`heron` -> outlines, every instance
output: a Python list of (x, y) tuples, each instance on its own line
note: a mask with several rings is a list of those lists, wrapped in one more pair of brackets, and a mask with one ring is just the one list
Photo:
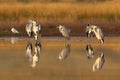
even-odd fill
[(26, 57), (28, 57), (28, 59), (31, 63), (33, 55), (32, 54), (33, 50), (32, 43), (28, 43), (26, 47)]
[(63, 60), (67, 58), (70, 53), (70, 46), (69, 43), (66, 47), (65, 45), (65, 48), (63, 48), (59, 55), (59, 60)]
[(95, 25), (88, 24), (86, 28), (86, 34), (88, 38), (89, 38), (95, 35), (96, 37), (100, 42), (102, 45), (104, 42), (104, 36), (102, 31), (101, 28)]
[(86, 47), (86, 54), (88, 59), (92, 59), (94, 56), (94, 52), (93, 48), (89, 43)]
[(93, 69), (92, 67), (93, 71), (94, 72), (101, 69), (102, 68), (105, 61), (105, 60), (104, 56), (103, 51), (98, 57), (93, 65)]
[(42, 29), (40, 24), (33, 20), (29, 20), (28, 23), (25, 28), (28, 36), (30, 37), (34, 36), (35, 40), (38, 40), (39, 34), (41, 35), (41, 33)]
[(11, 28), (11, 32), (16, 34), (20, 32), (19, 31), (13, 27)]
[(90, 25), (89, 23), (86, 27), (86, 32), (85, 30), (87, 38), (90, 38), (94, 36), (95, 35), (93, 31), (91, 30), (92, 28), (91, 29)]
[(32, 27), (33, 31), (35, 40), (38, 40), (39, 35), (39, 33), (41, 38), (41, 33), (42, 29), (40, 24), (35, 22), (34, 20), (33, 23), (33, 29)]
[(69, 41), (70, 40), (70, 36), (71, 30), (67, 27), (60, 25), (55, 28), (58, 28), (61, 34), (65, 37), (65, 42), (66, 40)]

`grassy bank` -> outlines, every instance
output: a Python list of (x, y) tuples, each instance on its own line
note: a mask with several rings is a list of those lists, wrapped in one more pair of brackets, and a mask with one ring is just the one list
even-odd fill
[(120, 1), (106, 1), (108, 2), (88, 3), (80, 3), (82, 2), (76, 3), (28, 3), (30, 4), (24, 3), (10, 3), (8, 4), (4, 3), (0, 4), (0, 30), (1, 34), (7, 34), (5, 33), (11, 34), (11, 32), (9, 31), (11, 27), (15, 27), (23, 33), (20, 33), (24, 35), (24, 28), (26, 24), (29, 19), (33, 19), (39, 22), (40, 22), (43, 27), (43, 35), (59, 35), (58, 31), (55, 27), (60, 24), (62, 24), (71, 28), (72, 29), (72, 33), (73, 35), (84, 34), (85, 26), (89, 23), (91, 23), (99, 25), (103, 30), (105, 34), (119, 34), (120, 32), (119, 26), (120, 24), (120, 4), (119, 6)]

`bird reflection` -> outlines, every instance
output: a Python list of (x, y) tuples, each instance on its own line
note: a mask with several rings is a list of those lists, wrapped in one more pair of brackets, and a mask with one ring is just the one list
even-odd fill
[(19, 40), (17, 37), (12, 37), (11, 39), (11, 43), (14, 44)]
[(93, 65), (93, 69), (92, 67), (93, 71), (93, 72), (97, 71), (101, 69), (102, 69), (103, 66), (105, 61), (104, 55), (103, 51), (98, 57)]
[(37, 65), (36, 64), (39, 60), (40, 55), (41, 51), (41, 47), (42, 47), (40, 42), (38, 40), (35, 44), (35, 48), (33, 49), (35, 49), (34, 54), (32, 60), (32, 66), (33, 68)]
[[(31, 62), (31, 67), (34, 67), (32, 68), (36, 67), (37, 62), (38, 63), (41, 51), (42, 46), (40, 42), (38, 41), (36, 41), (35, 46), (33, 47), (31, 42), (28, 42), (27, 46), (26, 47), (26, 57), (29, 59), (27, 60)], [(33, 50), (34, 47), (34, 51)]]
[(64, 60), (65, 59), (69, 56), (70, 52), (70, 45), (68, 44), (64, 47), (66, 48), (63, 48), (59, 55), (59, 60)]
[(32, 58), (32, 66), (33, 68), (36, 67), (36, 63), (37, 63), (39, 59), (39, 55), (36, 53), (35, 52)]
[(40, 42), (38, 40), (35, 44), (35, 53), (39, 54), (40, 56), (41, 48), (42, 47)]
[(33, 49), (32, 44), (32, 43), (29, 42), (26, 47), (26, 56), (30, 62), (31, 61), (32, 61), (33, 54), (32, 56)]
[(86, 46), (86, 55), (88, 59), (92, 59), (94, 56), (94, 52), (93, 47), (89, 44), (87, 45)]

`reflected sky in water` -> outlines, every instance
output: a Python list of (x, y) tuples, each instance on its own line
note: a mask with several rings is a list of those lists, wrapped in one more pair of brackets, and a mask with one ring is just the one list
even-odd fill
[[(16, 43), (12, 44), (9, 40), (5, 39), (0, 39), (0, 65), (0, 79), (3, 80), (7, 80), (9, 79), (14, 80), (18, 79), (19, 80), (40, 80), (38, 79), (47, 80), (88, 80), (86, 79), (95, 80), (107, 80), (105, 79), (114, 80), (119, 80), (120, 72), (119, 74), (120, 66), (120, 57), (120, 51), (119, 46), (120, 48), (120, 43), (119, 38), (113, 38), (115, 39), (110, 41), (108, 40), (112, 38), (106, 38), (106, 43), (103, 45), (99, 44), (96, 40), (93, 39), (91, 43), (85, 42), (86, 38), (82, 37), (83, 38), (72, 38), (72, 39), (69, 43), (65, 44), (63, 38), (58, 38), (60, 40), (57, 40), (57, 38), (49, 38), (50, 39), (44, 38), (40, 41), (28, 40), (23, 38), (23, 40), (18, 38), (18, 40)], [(87, 49), (92, 49), (94, 52), (94, 54), (90, 51)]]

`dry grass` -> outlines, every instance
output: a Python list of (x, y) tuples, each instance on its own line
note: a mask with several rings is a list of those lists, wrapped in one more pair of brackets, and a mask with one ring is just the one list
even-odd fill
[[(112, 32), (119, 34), (118, 28), (120, 16), (120, 4), (119, 6), (120, 1), (116, 0), (115, 1), (111, 1), (100, 3), (31, 3), (27, 4), (21, 3), (0, 4), (0, 28), (3, 30), (5, 30), (4, 32), (9, 32), (5, 29), (14, 26), (21, 30), (21, 32), (24, 32), (23, 28), (29, 19), (34, 19), (41, 23), (44, 28), (43, 30), (46, 30), (51, 35), (53, 35), (58, 32), (56, 31), (54, 32), (49, 30), (49, 28), (53, 28), (59, 24), (63, 24), (72, 28), (73, 30), (73, 35), (75, 34), (82, 33), (83, 35), (84, 30), (82, 26), (84, 26), (88, 23), (94, 23), (100, 25), (104, 30), (108, 32), (105, 34), (109, 33), (110, 34), (112, 33), (108, 31), (107, 30), (113, 30)], [(79, 26), (83, 30), (78, 31)], [(48, 34), (44, 32), (43, 31), (44, 35), (48, 35)], [(110, 26), (110, 28), (108, 29), (107, 28), (106, 26)], [(111, 27), (115, 25), (117, 27)], [(118, 31), (116, 32), (115, 32), (116, 30)]]
[(40, 21), (47, 21), (52, 20), (61, 21), (65, 20), (66, 21), (71, 21), (87, 19), (93, 18), (97, 19), (101, 18), (99, 19), (115, 20), (120, 18), (120, 7), (119, 3), (109, 2), (105, 2), (103, 3), (95, 3), (97, 4), (89, 3), (37, 3), (39, 4), (35, 3), (25, 4), (20, 3), (22, 4), (17, 3), (11, 4), (1, 4), (0, 7), (0, 14), (1, 20), (8, 21), (15, 20), (24, 22), (25, 21), (31, 18), (33, 18)]

